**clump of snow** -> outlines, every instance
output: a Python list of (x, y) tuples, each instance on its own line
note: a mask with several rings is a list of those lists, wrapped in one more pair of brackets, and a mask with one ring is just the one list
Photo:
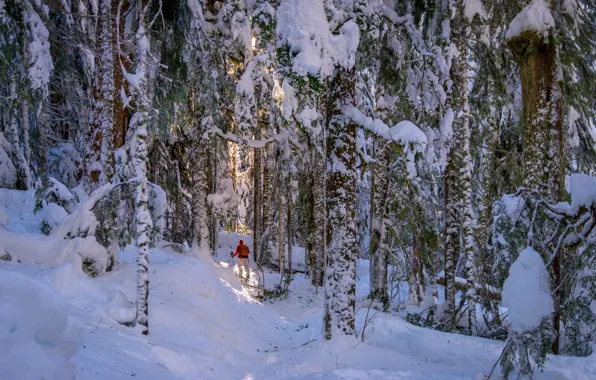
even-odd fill
[(453, 134), (453, 123), (455, 116), (454, 112), (452, 108), (448, 108), (441, 120), (440, 129), (439, 156), (437, 165), (440, 170), (444, 170), (447, 162), (447, 155), (450, 149), (450, 145), (449, 145), (452, 140)]
[(49, 203), (40, 211), (40, 216), (44, 222), (45, 221), (52, 230), (57, 226), (61, 225), (68, 218), (68, 214), (64, 208), (55, 203)]
[(354, 21), (348, 21), (339, 28), (338, 35), (332, 35), (322, 0), (282, 0), (277, 11), (277, 25), (276, 30), (278, 47), (289, 47), (292, 63), (292, 69), (299, 77), (308, 75), (326, 77), (331, 75), (335, 63), (347, 68), (353, 67), (355, 60), (355, 53), (359, 44), (359, 27)]
[(572, 209), (577, 211), (581, 207), (587, 207), (587, 208), (596, 203), (596, 178), (585, 174), (573, 174), (570, 178), (569, 190), (571, 198), (571, 205)]
[(532, 0), (512, 21), (506, 33), (506, 39), (512, 39), (519, 36), (526, 31), (536, 31), (541, 37), (546, 37), (550, 31), (555, 28), (555, 22), (549, 6), (544, 0)]
[(53, 70), (53, 65), (50, 51), (49, 36), (49, 32), (38, 14), (29, 2), (26, 2), (26, 10), (23, 15), (24, 20), (28, 27), (29, 46), (28, 44), (29, 61), (30, 65), (28, 69), (28, 74), (32, 87), (36, 89), (41, 89), (46, 92), (50, 77)]
[(14, 272), (0, 271), (0, 378), (7, 379), (36, 380), (40, 379), (53, 380), (74, 380), (76, 368), (73, 358), (81, 342), (81, 332), (69, 316), (69, 305), (66, 299), (45, 284)]
[(109, 294), (108, 299), (108, 303), (107, 314), (113, 319), (119, 323), (124, 324), (133, 322), (136, 318), (137, 314), (137, 310), (135, 306), (128, 300), (125, 294), (118, 290), (114, 290)]
[(531, 330), (539, 326), (544, 318), (548, 316), (554, 312), (553, 301), (549, 285), (549, 276), (547, 270), (541, 257), (537, 252), (530, 247), (526, 247), (521, 253), (510, 269), (509, 276), (506, 280), (503, 287), (503, 303), (509, 310), (509, 318), (513, 331), (518, 332), (522, 332)]
[(481, 0), (464, 0), (464, 16), (467, 20), (472, 21), (477, 14), (481, 18), (485, 18), (486, 14), (483, 6)]
[(569, 16), (573, 19), (576, 19), (578, 16), (578, 12), (580, 8), (577, 0), (563, 0), (562, 7), (563, 11)]
[(290, 54), (294, 55), (292, 68), (295, 73), (301, 76), (308, 74), (326, 76), (331, 75), (333, 64), (328, 50), (329, 42), (329, 27), (322, 0), (282, 0), (277, 12), (277, 26), (276, 31), (278, 38), (278, 46), (288, 45)]
[(596, 300), (592, 300), (590, 304), (590, 309), (593, 314), (596, 314)]
[(525, 200), (522, 197), (511, 194), (504, 194), (501, 199), (505, 207), (505, 211), (510, 221), (516, 221), (525, 204)]

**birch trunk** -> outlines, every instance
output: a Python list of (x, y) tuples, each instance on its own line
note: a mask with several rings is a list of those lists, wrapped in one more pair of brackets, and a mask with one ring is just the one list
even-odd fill
[(460, 172), (462, 176), (461, 181), (461, 201), (463, 209), (463, 221), (462, 230), (464, 242), (466, 277), (468, 288), (466, 295), (468, 310), (469, 333), (474, 336), (477, 335), (476, 312), (477, 297), (475, 283), (476, 285), (476, 271), (474, 229), (476, 222), (474, 216), (472, 200), (472, 158), (470, 152), (470, 142), (471, 138), (470, 125), (470, 113), (468, 79), (468, 65), (467, 58), (468, 50), (467, 41), (469, 34), (469, 28), (466, 24), (462, 22), (459, 32), (458, 46), (459, 54), (454, 72), (456, 72), (459, 91), (459, 96), (461, 100), (460, 121), (460, 130), (461, 142), (458, 144), (461, 148), (460, 154), (462, 158), (463, 167)]
[(131, 123), (135, 129), (136, 138), (135, 145), (136, 147), (133, 158), (133, 163), (135, 171), (135, 176), (138, 182), (135, 191), (135, 217), (137, 236), (136, 235), (137, 257), (137, 322), (141, 328), (141, 332), (144, 336), (148, 334), (148, 311), (149, 277), (148, 273), (150, 242), (149, 234), (152, 228), (152, 221), (150, 213), (148, 209), (148, 192), (147, 169), (148, 153), (147, 142), (148, 136), (145, 124), (147, 117), (146, 112), (140, 111), (135, 114)]

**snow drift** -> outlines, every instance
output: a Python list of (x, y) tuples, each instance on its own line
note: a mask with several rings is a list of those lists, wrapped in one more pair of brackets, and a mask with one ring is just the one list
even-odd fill
[(69, 305), (67, 300), (45, 284), (13, 272), (0, 270), (0, 379), (36, 380), (74, 380), (76, 367), (73, 358), (80, 344), (82, 331), (73, 322), (69, 316)]

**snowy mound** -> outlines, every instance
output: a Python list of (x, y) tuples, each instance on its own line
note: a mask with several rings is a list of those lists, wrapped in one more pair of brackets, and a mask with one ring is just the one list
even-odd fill
[(75, 379), (75, 365), (73, 359), (81, 340), (81, 332), (73, 323), (69, 316), (69, 305), (65, 299), (47, 285), (13, 272), (0, 271), (0, 379), (39, 380), (64, 380)]
[(544, 0), (532, 0), (532, 2), (523, 9), (512, 21), (506, 33), (506, 39), (512, 39), (520, 36), (523, 32), (532, 30), (536, 32), (541, 36), (546, 36), (550, 30), (555, 27), (555, 22), (549, 7)]
[(538, 327), (544, 318), (554, 312), (553, 300), (550, 293), (548, 272), (540, 255), (530, 247), (528, 247), (522, 251), (517, 259), (510, 269), (509, 276), (506, 280), (503, 287), (503, 304), (509, 308), (509, 318), (511, 322), (513, 331), (518, 332), (528, 331)]

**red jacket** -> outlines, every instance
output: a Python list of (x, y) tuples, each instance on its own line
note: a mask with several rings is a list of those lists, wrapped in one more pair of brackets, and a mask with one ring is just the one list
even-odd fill
[(239, 255), (240, 258), (247, 258), (250, 253), (249, 247), (246, 245), (241, 241), (236, 248), (236, 250), (232, 257)]

